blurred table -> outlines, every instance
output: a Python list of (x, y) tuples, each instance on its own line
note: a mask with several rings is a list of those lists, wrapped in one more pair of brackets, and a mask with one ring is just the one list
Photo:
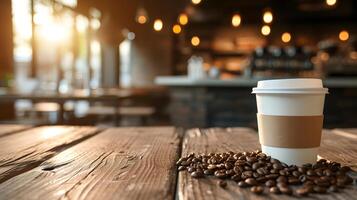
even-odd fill
[[(64, 120), (64, 103), (68, 101), (77, 101), (100, 102), (106, 102), (110, 104), (115, 108), (118, 108), (121, 100), (127, 99), (146, 94), (145, 91), (139, 90), (121, 89), (113, 88), (108, 89), (86, 90), (74, 90), (73, 92), (64, 94), (55, 92), (36, 91), (31, 93), (19, 93), (15, 91), (9, 90), (3, 90), (0, 94), (0, 101), (13, 102), (20, 100), (29, 100), (35, 102), (54, 102), (59, 104), (59, 115), (58, 124), (63, 124)], [(115, 111), (113, 117), (114, 115), (114, 121), (118, 126), (119, 120), (119, 111)]]
[[(51, 126), (44, 126), (11, 133), (10, 130), (6, 136), (0, 138), (0, 199), (135, 199), (262, 199), (296, 199), (295, 197), (267, 194), (258, 196), (245, 189), (239, 188), (235, 182), (228, 180), (228, 186), (224, 189), (218, 186), (216, 178), (194, 179), (184, 171), (177, 173), (176, 162), (180, 156), (185, 156), (192, 152), (199, 153), (235, 151), (251, 151), (259, 148), (258, 135), (254, 130), (247, 128), (226, 128), (192, 129), (183, 134), (182, 130), (171, 127), (140, 127), (99, 129), (95, 127)], [(319, 152), (319, 157), (336, 161), (351, 166), (355, 171), (357, 167), (357, 129), (336, 129), (332, 130), (324, 130), (322, 143)], [(308, 197), (300, 199), (319, 199), (323, 200), (342, 199), (355, 199), (357, 192), (356, 186), (349, 186), (338, 193), (328, 194), (312, 194)], [(0, 125), (1, 130), (7, 129)]]

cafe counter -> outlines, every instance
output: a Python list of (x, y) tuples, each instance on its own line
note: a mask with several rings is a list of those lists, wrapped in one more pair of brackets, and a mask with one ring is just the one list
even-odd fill
[[(171, 101), (169, 107), (171, 122), (176, 126), (181, 126), (186, 128), (195, 127), (237, 126), (246, 126), (256, 128), (256, 105), (255, 96), (251, 94), (252, 88), (256, 86), (259, 80), (265, 80), (262, 78), (240, 78), (224, 80), (214, 79), (190, 79), (185, 76), (163, 76), (156, 78), (155, 82), (157, 85), (169, 87)], [(357, 77), (350, 77), (348, 78), (328, 78), (323, 80), (324, 86), (329, 88), (329, 95), (326, 95), (324, 117), (324, 127), (352, 127), (357, 125), (357, 87)]]

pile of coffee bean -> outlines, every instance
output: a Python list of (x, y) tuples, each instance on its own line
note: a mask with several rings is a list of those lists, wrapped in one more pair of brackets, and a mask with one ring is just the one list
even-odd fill
[(180, 158), (177, 162), (179, 172), (185, 170), (194, 178), (202, 178), (206, 176), (213, 176), (219, 178), (218, 185), (223, 188), (227, 187), (226, 178), (236, 182), (238, 186), (244, 188), (249, 187), (251, 191), (256, 194), (262, 194), (266, 191), (275, 194), (281, 194), (301, 196), (306, 196), (310, 193), (317, 193), (321, 194), (331, 192), (337, 192), (354, 181), (346, 174), (351, 170), (348, 166), (343, 166), (339, 163), (321, 159), (316, 164), (306, 164), (302, 166), (288, 165), (257, 150), (253, 152), (240, 152), (236, 153), (232, 152), (221, 153), (197, 154), (192, 153), (185, 157)]

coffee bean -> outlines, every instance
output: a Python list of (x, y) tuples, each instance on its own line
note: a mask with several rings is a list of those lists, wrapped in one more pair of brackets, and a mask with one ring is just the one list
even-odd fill
[(311, 169), (312, 168), (312, 164), (311, 163), (307, 163), (302, 166), (302, 167), (306, 169)]
[(316, 175), (321, 176), (323, 176), (323, 170), (321, 169), (315, 169), (315, 171)]
[(231, 177), (231, 180), (238, 182), (238, 181), (242, 180), (240, 175), (238, 174), (234, 175)]
[(226, 188), (227, 184), (227, 182), (222, 180), (219, 180), (218, 183), (219, 186), (223, 188)]
[(313, 189), (314, 192), (317, 193), (326, 193), (326, 188), (319, 186), (314, 186)]
[(212, 170), (216, 169), (217, 167), (217, 166), (213, 164), (209, 164), (207, 167), (207, 169)]
[(270, 193), (276, 194), (280, 194), (280, 191), (278, 187), (271, 187), (269, 190)]
[(275, 180), (279, 183), (287, 183), (288, 181), (286, 177), (284, 176), (280, 176)]
[(251, 171), (244, 171), (242, 174), (242, 178), (245, 179), (253, 177), (253, 172)]
[(259, 177), (255, 179), (260, 183), (265, 183), (268, 179), (265, 177)]
[(238, 184), (239, 187), (248, 187), (249, 185), (244, 181), (239, 181)]
[(265, 182), (265, 186), (270, 187), (272, 187), (276, 185), (276, 182), (273, 180), (269, 180)]
[(246, 161), (244, 160), (237, 160), (235, 163), (236, 166), (244, 166), (246, 163)]
[(235, 173), (232, 169), (230, 170), (226, 170), (226, 175), (231, 176), (235, 174)]
[(234, 165), (232, 163), (228, 162), (226, 163), (225, 164), (225, 168), (228, 169), (233, 169)]
[(282, 165), (279, 163), (274, 163), (273, 166), (273, 168), (279, 170), (283, 169)]
[(289, 171), (285, 170), (281, 170), (280, 169), (279, 174), (283, 176), (288, 176), (290, 174)]
[(330, 182), (327, 180), (322, 179), (322, 177), (318, 179), (316, 179), (315, 178), (314, 183), (319, 186), (326, 187), (330, 186)]
[(281, 170), (277, 169), (271, 169), (270, 172), (272, 174), (279, 174), (279, 171)]
[(243, 172), (243, 168), (239, 166), (235, 166), (233, 169), (233, 171), (237, 174), (239, 174)]
[(350, 170), (352, 169), (348, 166), (343, 166), (343, 168), (342, 166), (340, 170), (344, 172), (352, 171)]
[(253, 177), (256, 178), (260, 177), (261, 175), (259, 173), (255, 172), (253, 172)]
[(252, 156), (251, 157), (247, 157), (246, 160), (251, 163), (253, 163), (257, 161), (257, 158)]
[(323, 172), (324, 175), (327, 176), (332, 176), (333, 174), (333, 172), (329, 169), (325, 169)]
[(290, 189), (288, 186), (282, 186), (284, 187), (279, 187), (280, 192), (284, 194), (291, 195), (292, 193), (291, 187)]
[(225, 178), (227, 176), (225, 172), (219, 171), (215, 171), (214, 173), (214, 177), (215, 176), (219, 178)]
[(245, 184), (246, 183), (251, 186), (259, 185), (258, 184), (258, 182), (253, 178), (248, 178), (245, 180)]
[(305, 174), (306, 172), (306, 168), (304, 167), (298, 167), (298, 171), (302, 174)]
[(246, 156), (244, 155), (243, 155), (239, 157), (238, 160), (246, 160)]
[[(353, 179), (346, 174), (352, 169), (347, 166), (342, 166), (338, 163), (329, 161), (322, 159), (314, 164), (305, 164), (300, 167), (293, 165), (288, 165), (270, 157), (258, 151), (252, 152), (240, 152), (236, 153), (232, 152), (219, 153), (199, 154), (190, 153), (188, 156), (180, 158), (176, 163), (178, 172), (186, 170), (193, 178), (199, 178), (212, 175), (221, 179), (229, 179), (237, 182), (239, 187), (255, 187), (251, 190), (261, 190), (255, 188), (262, 188), (264, 191), (264, 186), (270, 188), (268, 191), (275, 194), (280, 192), (286, 194), (292, 194), (291, 185), (303, 185), (294, 190), (294, 194), (298, 196), (303, 196), (313, 192), (317, 193), (336, 192), (341, 188), (345, 187), (352, 183)], [(227, 183), (221, 180), (216, 183), (224, 188)]]
[(298, 178), (294, 177), (289, 177), (288, 179), (288, 183), (292, 185), (295, 185), (300, 183), (300, 180)]
[(309, 188), (305, 187), (303, 187), (296, 189), (295, 192), (298, 196), (307, 196), (309, 193)]
[(191, 162), (187, 161), (182, 161), (181, 164), (183, 166), (187, 166), (191, 164)]
[(265, 175), (266, 178), (271, 179), (275, 179), (279, 177), (279, 175), (277, 174), (269, 174)]
[(299, 181), (303, 183), (307, 181), (307, 176), (306, 175), (302, 175), (300, 176), (299, 177)]
[(262, 164), (258, 162), (254, 163), (253, 162), (252, 168), (253, 170), (257, 170)]
[(256, 194), (262, 194), (264, 190), (264, 188), (260, 186), (254, 186), (249, 190), (252, 192)]
[(315, 185), (313, 181), (307, 180), (309, 181), (304, 182), (303, 185), (304, 186), (314, 186)]
[(190, 174), (191, 173), (195, 171), (196, 171), (196, 169), (192, 167), (188, 167), (187, 170)]
[(282, 187), (288, 187), (288, 184), (283, 182), (277, 182), (277, 184), (276, 184), (279, 188)]
[(253, 169), (249, 166), (244, 166), (244, 170), (248, 170), (251, 171)]
[(293, 176), (298, 178), (301, 174), (299, 171), (293, 171), (292, 174)]
[(204, 175), (199, 171), (195, 171), (191, 173), (191, 177), (196, 178), (200, 178)]
[(261, 175), (265, 175), (269, 173), (268, 172), (265, 168), (260, 167), (262, 168), (257, 169), (257, 173)]
[(315, 176), (316, 175), (315, 171), (310, 169), (311, 170), (309, 170), (305, 173), (309, 176)]
[(335, 185), (331, 185), (328, 189), (329, 192), (338, 192), (338, 187)]

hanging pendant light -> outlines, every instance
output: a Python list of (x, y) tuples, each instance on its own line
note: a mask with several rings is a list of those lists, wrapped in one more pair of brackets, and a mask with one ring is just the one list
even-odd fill
[(136, 14), (136, 22), (140, 24), (145, 24), (148, 20), (148, 16), (147, 12), (143, 7), (139, 7)]

